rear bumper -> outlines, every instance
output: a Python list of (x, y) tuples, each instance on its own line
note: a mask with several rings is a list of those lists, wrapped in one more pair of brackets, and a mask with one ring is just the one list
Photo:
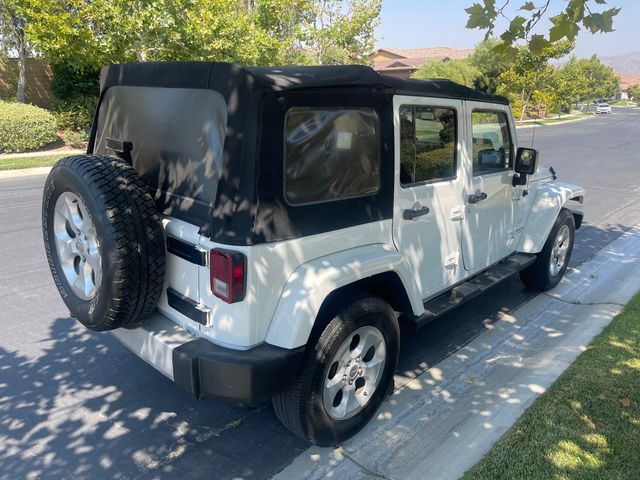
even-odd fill
[(248, 350), (235, 350), (219, 346), (191, 334), (156, 311), (142, 327), (132, 330), (117, 329), (112, 333), (130, 350), (173, 381), (177, 385), (198, 399), (211, 396), (224, 398), (240, 402), (252, 403), (266, 399), (285, 389), (296, 375), (303, 355), (304, 347), (291, 350), (273, 346), (265, 343)]

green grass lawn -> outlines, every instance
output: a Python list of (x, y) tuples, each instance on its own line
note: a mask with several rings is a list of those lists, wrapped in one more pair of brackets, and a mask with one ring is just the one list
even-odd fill
[(547, 118), (534, 121), (530, 121), (520, 122), (516, 121), (516, 127), (524, 126), (529, 125), (544, 125), (567, 121), (585, 117), (594, 114), (591, 112), (576, 112), (569, 114), (564, 114), (560, 117), (557, 116), (557, 114), (553, 114)]
[(636, 106), (636, 102), (631, 101), (627, 101), (619, 100), (621, 101), (617, 101), (610, 104), (613, 106), (632, 107)]
[(463, 476), (463, 480), (480, 479), (600, 479), (604, 480), (625, 479), (640, 479), (640, 293), (625, 308), (599, 336), (595, 338), (588, 348), (526, 412), (479, 463)]
[(21, 157), (0, 157), (0, 171), (5, 170), (21, 169), (34, 167), (51, 166), (58, 160), (69, 155), (67, 154), (46, 154), (42, 155)]

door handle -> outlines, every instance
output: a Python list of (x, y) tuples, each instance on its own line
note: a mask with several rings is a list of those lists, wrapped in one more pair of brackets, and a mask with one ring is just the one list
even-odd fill
[(469, 195), (468, 199), (468, 203), (471, 204), (475, 204), (486, 199), (487, 199), (488, 195), (484, 192), (479, 192), (481, 193), (473, 194)]
[(421, 207), (413, 209), (404, 209), (403, 212), (403, 218), (406, 220), (412, 220), (420, 216), (425, 215), (429, 213), (429, 208), (425, 206), (426, 207)]

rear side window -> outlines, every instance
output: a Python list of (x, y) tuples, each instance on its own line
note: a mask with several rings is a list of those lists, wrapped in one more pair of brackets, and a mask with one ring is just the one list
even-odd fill
[(503, 112), (481, 111), (472, 111), (473, 149), (473, 175), (475, 176), (498, 172), (510, 169), (512, 164), (513, 151), (507, 115)]
[(400, 111), (400, 159), (401, 167), (400, 180), (403, 187), (421, 183), (450, 179), (456, 177), (456, 159), (457, 127), (455, 110), (448, 108), (425, 106), (401, 106)]
[(380, 189), (380, 131), (379, 118), (374, 109), (369, 108), (331, 109), (294, 107), (288, 110), (285, 120), (285, 198), (291, 204), (296, 205), (323, 202), (375, 194)]

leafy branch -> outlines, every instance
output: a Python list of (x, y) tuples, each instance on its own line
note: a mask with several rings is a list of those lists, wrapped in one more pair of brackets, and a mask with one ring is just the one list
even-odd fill
[(620, 12), (621, 8), (615, 7), (599, 11), (595, 11), (594, 5), (601, 6), (606, 4), (606, 0), (569, 0), (563, 10), (548, 19), (553, 23), (546, 35), (532, 32), (543, 17), (545, 19), (552, 0), (542, 1), (538, 6), (532, 1), (527, 1), (517, 10), (521, 13), (510, 18), (504, 13), (512, 0), (505, 0), (501, 7), (496, 7), (496, 0), (483, 0), (474, 4), (464, 10), (469, 16), (466, 27), (470, 29), (486, 30), (485, 39), (494, 36), (497, 20), (502, 17), (510, 23), (505, 31), (499, 35), (502, 42), (498, 48), (503, 53), (516, 53), (514, 44), (521, 40), (526, 41), (533, 53), (540, 52), (552, 44), (564, 39), (574, 41), (582, 27), (593, 34), (600, 32), (604, 33), (613, 31), (613, 19)]

